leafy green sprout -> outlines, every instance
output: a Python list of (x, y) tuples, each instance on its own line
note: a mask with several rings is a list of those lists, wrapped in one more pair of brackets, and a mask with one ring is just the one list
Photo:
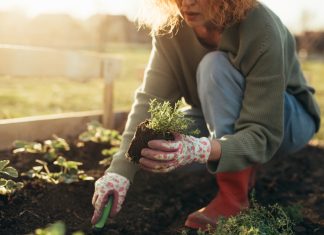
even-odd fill
[[(214, 235), (218, 234), (235, 235), (294, 235), (293, 228), (294, 224), (297, 222), (290, 218), (286, 210), (278, 204), (275, 204), (267, 206), (262, 206), (257, 203), (253, 198), (251, 204), (251, 208), (248, 209), (235, 216), (228, 218), (220, 218), (217, 223), (216, 229), (209, 228), (207, 232), (199, 231), (198, 234), (201, 235)], [(187, 234), (185, 230), (181, 232), (183, 235)]]
[(36, 142), (32, 142), (20, 140), (15, 140), (17, 141), (14, 141), (13, 145), (15, 149), (13, 151), (14, 154), (23, 153), (41, 153), (43, 152), (43, 148), (41, 143)]
[(87, 124), (87, 130), (79, 135), (79, 140), (83, 142), (105, 143), (108, 143), (113, 146), (119, 144), (121, 137), (117, 130), (113, 130), (107, 129), (102, 126), (102, 124), (97, 121), (93, 121)]
[(15, 141), (13, 144), (15, 148), (13, 151), (13, 154), (23, 153), (42, 154), (44, 159), (49, 162), (52, 162), (57, 159), (62, 151), (69, 151), (70, 147), (66, 140), (55, 135), (54, 135), (52, 140), (46, 140), (42, 143), (25, 141), (19, 140)]
[(112, 158), (113, 155), (118, 151), (121, 139), (121, 136), (118, 131), (114, 130), (107, 129), (102, 126), (102, 124), (97, 121), (93, 121), (87, 124), (87, 131), (84, 132), (79, 135), (79, 141), (78, 146), (80, 147), (84, 146), (85, 141), (86, 142), (91, 142), (98, 143), (109, 144), (110, 149), (103, 149), (101, 152), (102, 155), (106, 157), (106, 158), (100, 161), (99, 164), (102, 165), (106, 166), (110, 165)]
[(6, 179), (9, 177), (14, 178), (16, 178), (20, 175), (18, 175), (18, 171), (14, 168), (10, 166), (8, 166), (10, 162), (9, 160), (1, 160), (0, 163), (0, 195), (7, 195), (7, 196), (12, 194), (17, 190), (22, 189), (24, 185), (22, 182), (16, 182), (10, 179)]
[(52, 172), (49, 170), (48, 163), (44, 161), (40, 160), (37, 159), (36, 162), (40, 165), (34, 167), (30, 170), (27, 172), (22, 174), (32, 178), (37, 178), (45, 181), (49, 183), (57, 184), (62, 183), (71, 184), (69, 183), (77, 182), (80, 180), (93, 180), (94, 178), (85, 174), (84, 171), (77, 169), (83, 164), (80, 162), (72, 161), (68, 161), (63, 157), (60, 156), (53, 164), (59, 166), (60, 170), (57, 172)]
[(45, 140), (43, 144), (44, 156), (43, 156), (45, 160), (51, 162), (58, 158), (61, 151), (68, 151), (70, 150), (70, 146), (69, 145), (66, 141), (65, 139), (57, 137), (58, 136), (54, 135), (54, 139), (50, 140)]
[(102, 153), (102, 155), (106, 157), (107, 158), (105, 158), (99, 162), (100, 165), (109, 166), (112, 160), (112, 156), (116, 153), (118, 152), (119, 148), (117, 147), (113, 147), (109, 149), (103, 149), (101, 153)]
[(177, 133), (191, 135), (195, 135), (199, 134), (199, 130), (190, 131), (190, 127), (194, 122), (192, 119), (185, 117), (184, 113), (179, 109), (182, 104), (182, 100), (177, 101), (173, 107), (169, 101), (162, 102), (164, 103), (158, 102), (155, 98), (149, 102), (149, 108), (148, 112), (151, 112), (151, 117), (147, 127), (157, 132), (161, 133), (165, 136), (169, 133)]
[[(32, 235), (65, 235), (66, 233), (66, 227), (64, 223), (65, 222), (59, 221), (56, 222), (52, 224), (49, 224), (47, 227), (43, 228), (37, 228), (33, 234), (29, 234)], [(84, 233), (80, 231), (72, 233), (72, 235), (84, 235)]]

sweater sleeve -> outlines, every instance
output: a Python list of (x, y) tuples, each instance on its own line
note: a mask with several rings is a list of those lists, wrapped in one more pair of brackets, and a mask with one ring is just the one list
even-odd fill
[(135, 100), (130, 111), (122, 137), (121, 145), (119, 151), (114, 155), (112, 163), (106, 171), (119, 174), (127, 178), (132, 181), (135, 174), (139, 168), (138, 165), (131, 162), (126, 159), (125, 154), (128, 150), (131, 141), (135, 133), (137, 125), (141, 122), (150, 117), (150, 114), (148, 113), (149, 103), (150, 100), (155, 98), (160, 101), (167, 100), (174, 104), (180, 97), (180, 92), (170, 66), (171, 60), (167, 55), (163, 47), (163, 39), (159, 38), (153, 38), (152, 45), (152, 49), (148, 65), (145, 71), (144, 80), (141, 86), (137, 90), (135, 94)]
[(285, 58), (284, 51), (284, 35), (272, 25), (267, 24), (260, 32), (252, 32), (243, 28), (240, 32), (240, 44), (237, 54), (230, 54), (230, 59), (234, 65), (241, 71), (246, 80), (243, 100), (240, 114), (234, 125), (234, 134), (225, 135), (218, 139), (221, 146), (221, 157), (218, 164), (208, 163), (207, 166), (211, 173), (241, 170), (256, 163), (265, 163), (272, 157), (279, 147), (283, 137), (285, 76), (284, 69)]

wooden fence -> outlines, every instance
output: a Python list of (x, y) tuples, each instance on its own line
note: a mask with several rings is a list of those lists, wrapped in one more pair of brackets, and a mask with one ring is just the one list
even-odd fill
[(0, 149), (10, 148), (13, 141), (18, 139), (30, 141), (39, 140), (50, 138), (55, 134), (63, 138), (74, 137), (86, 128), (86, 123), (92, 120), (96, 120), (101, 121), (106, 128), (112, 128), (115, 126), (114, 121), (116, 118), (113, 111), (113, 81), (120, 75), (121, 67), (121, 62), (120, 58), (103, 54), (80, 51), (66, 51), (47, 48), (40, 48), (17, 46), (0, 45), (0, 75), (33, 77), (31, 76), (58, 77), (65, 77), (71, 79), (76, 79), (85, 81), (94, 78), (102, 78), (104, 83), (103, 96), (103, 103), (102, 110), (96, 111), (65, 113), (61, 114), (37, 116), (21, 118), (5, 119), (0, 120)]

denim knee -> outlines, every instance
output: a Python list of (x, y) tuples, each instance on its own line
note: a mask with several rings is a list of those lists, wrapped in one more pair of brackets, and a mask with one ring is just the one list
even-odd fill
[(215, 91), (215, 89), (223, 89), (227, 90), (229, 86), (236, 86), (238, 89), (243, 90), (245, 85), (245, 81), (243, 77), (240, 73), (230, 62), (225, 52), (217, 51), (206, 54), (200, 62), (197, 71), (197, 75), (196, 75), (198, 87), (198, 93), (201, 93), (203, 95), (210, 91)]
[(234, 130), (234, 124), (239, 115), (242, 103), (245, 84), (245, 79), (242, 75), (230, 62), (225, 52), (210, 52), (202, 59), (198, 67), (197, 74), (197, 81), (198, 93), (204, 116), (206, 122), (210, 133), (213, 136), (220, 137), (225, 134), (231, 134)]

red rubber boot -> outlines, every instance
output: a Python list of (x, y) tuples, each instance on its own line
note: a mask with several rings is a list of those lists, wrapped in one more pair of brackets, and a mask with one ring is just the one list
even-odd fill
[(237, 215), (241, 210), (249, 207), (248, 195), (251, 177), (253, 173), (253, 167), (250, 167), (238, 172), (230, 172), (218, 173), (215, 175), (219, 188), (217, 196), (205, 207), (189, 215), (185, 223), (185, 226), (190, 228), (197, 229), (201, 229), (204, 231), (208, 229), (208, 224), (215, 228), (217, 221), (218, 217), (228, 217)]

